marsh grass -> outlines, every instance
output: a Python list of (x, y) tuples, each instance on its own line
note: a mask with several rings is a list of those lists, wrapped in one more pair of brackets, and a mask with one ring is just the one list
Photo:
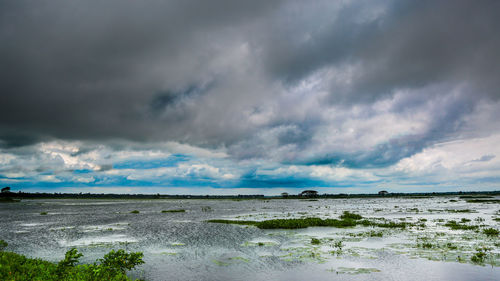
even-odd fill
[(321, 244), (321, 241), (320, 240), (316, 238), (312, 238), (311, 240), (311, 244), (316, 245), (317, 245)]
[(483, 247), (481, 248), (476, 249), (476, 253), (473, 254), (471, 258), (471, 261), (476, 264), (483, 264), (485, 260), (488, 255), (488, 253), (490, 250), (489, 248)]
[(476, 225), (469, 225), (457, 223), (455, 220), (450, 220), (444, 225), (454, 230), (475, 230), (479, 227)]
[(161, 213), (182, 213), (187, 211), (183, 209), (175, 209), (173, 210), (162, 210)]
[(494, 228), (486, 228), (488, 229), (484, 229), (483, 232), (485, 235), (493, 237), (497, 237), (499, 235), (500, 231)]
[(311, 227), (326, 227), (347, 228), (359, 225), (366, 226), (373, 226), (385, 228), (405, 228), (413, 224), (405, 222), (389, 222), (391, 221), (378, 222), (370, 221), (365, 219), (363, 220), (358, 219), (356, 220), (348, 217), (354, 217), (358, 218), (359, 215), (349, 213), (347, 216), (340, 220), (336, 219), (324, 219), (312, 217), (308, 218), (288, 219), (275, 219), (260, 221), (223, 220), (219, 219), (209, 220), (206, 222), (213, 223), (235, 224), (242, 225), (252, 225), (262, 229), (297, 229)]
[(361, 215), (353, 213), (351, 213), (348, 211), (344, 211), (342, 215), (339, 217), (343, 220), (350, 220), (348, 219), (355, 220), (359, 220), (363, 218)]

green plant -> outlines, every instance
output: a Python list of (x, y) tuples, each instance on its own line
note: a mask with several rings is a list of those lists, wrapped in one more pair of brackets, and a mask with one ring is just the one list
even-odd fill
[(57, 281), (61, 280), (72, 281), (93, 281), (102, 280), (125, 281), (132, 280), (126, 276), (125, 271), (132, 269), (137, 265), (142, 264), (142, 253), (127, 253), (122, 250), (116, 251), (112, 251), (101, 259), (99, 263), (77, 265), (78, 259), (83, 255), (78, 253), (76, 249), (72, 249), (65, 253), (65, 258), (57, 264), (39, 259), (26, 258), (25, 256), (10, 252), (6, 252), (0, 251), (0, 280), (38, 280)]
[(45, 212), (40, 212), (40, 215), (47, 215), (48, 213), (44, 211)]
[(473, 263), (480, 264), (484, 263), (485, 258), (487, 257), (487, 252), (491, 249), (484, 247), (482, 248), (480, 248), (476, 249), (476, 253), (471, 257), (471, 260)]
[(250, 221), (228, 220), (223, 220), (217, 219), (213, 220), (209, 220), (206, 222), (217, 223), (248, 225), (253, 225), (261, 229), (296, 229), (319, 226), (324, 227), (335, 227), (340, 228), (353, 227), (357, 225), (370, 226), (376, 226), (386, 228), (404, 228), (409, 225), (413, 225), (413, 224), (402, 222), (397, 223), (393, 222), (384, 222), (380, 223), (367, 220), (356, 220), (347, 218), (342, 220), (334, 219), (326, 219), (316, 218), (285, 219), (276, 219), (261, 221)]
[(418, 243), (418, 247), (425, 249), (429, 249), (434, 247), (433, 244), (426, 242), (425, 243), (419, 244)]
[(478, 226), (476, 225), (470, 225), (460, 224), (453, 220), (449, 220), (445, 225), (445, 226), (449, 227), (454, 230), (473, 230), (478, 228)]
[(486, 228), (488, 229), (484, 229), (483, 232), (485, 234), (488, 236), (492, 236), (494, 237), (498, 236), (500, 232), (498, 232), (500, 231), (494, 228)]
[(4, 250), (8, 245), (8, 243), (3, 240), (0, 240), (0, 252)]
[(71, 249), (65, 253), (65, 258), (58, 263), (56, 271), (59, 276), (64, 276), (68, 272), (70, 268), (74, 267), (78, 262), (79, 258), (83, 256), (83, 254), (79, 253), (78, 252), (76, 248)]
[(369, 237), (383, 237), (383, 232), (381, 231), (377, 232), (375, 231), (371, 231), (368, 233)]
[(137, 210), (134, 210), (129, 213), (135, 214), (139, 214), (141, 212)]
[(338, 249), (340, 251), (341, 251), (344, 245), (342, 241), (340, 239), (338, 242), (337, 240), (334, 244), (334, 247)]
[(103, 266), (111, 268), (112, 270), (116, 270), (122, 273), (133, 268), (137, 265), (143, 264), (144, 262), (142, 259), (144, 254), (140, 252), (130, 253), (125, 252), (123, 249), (117, 250), (119, 251), (112, 250), (101, 259), (99, 260)]
[(344, 211), (342, 215), (339, 217), (343, 220), (350, 219), (354, 220), (358, 220), (362, 219), (362, 216), (358, 214), (352, 213), (351, 213), (348, 211)]
[(162, 210), (161, 213), (174, 213), (181, 212), (185, 212), (185, 210), (183, 209), (179, 209), (175, 210)]
[(311, 240), (311, 244), (316, 245), (317, 245), (321, 244), (321, 241), (320, 240), (316, 238), (312, 238)]

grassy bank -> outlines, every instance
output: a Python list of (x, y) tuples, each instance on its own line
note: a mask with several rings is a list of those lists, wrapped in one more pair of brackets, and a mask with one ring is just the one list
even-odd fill
[(54, 263), (38, 259), (28, 258), (17, 253), (2, 251), (7, 245), (4, 240), (0, 240), (0, 280), (40, 280), (57, 281), (62, 280), (73, 281), (102, 280), (125, 281), (133, 280), (126, 276), (126, 271), (132, 269), (137, 265), (144, 263), (142, 259), (143, 254), (139, 252), (133, 253), (128, 253), (123, 250), (112, 250), (102, 258), (91, 264), (77, 264), (79, 258), (83, 256), (74, 248), (65, 253), (65, 258), (58, 263)]

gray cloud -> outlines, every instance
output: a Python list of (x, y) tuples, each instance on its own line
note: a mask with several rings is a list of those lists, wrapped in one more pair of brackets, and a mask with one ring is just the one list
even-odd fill
[[(108, 142), (124, 139), (140, 142), (176, 141), (209, 148), (225, 148), (236, 159), (261, 158), (294, 163), (343, 163), (357, 168), (390, 165), (437, 142), (461, 137), (475, 127), (469, 116), (477, 114), (477, 102), (487, 100), (498, 101), (500, 85), (496, 76), (500, 73), (500, 40), (496, 33), (500, 26), (499, 1), (354, 1), (347, 3), (320, 1), (309, 3), (301, 1), (93, 1), (77, 2), (56, 1), (0, 1), (0, 146), (7, 149), (53, 139), (66, 139)], [(355, 120), (382, 123), (384, 115), (403, 120), (415, 130), (401, 128), (376, 131)], [(378, 109), (383, 102), (390, 104), (389, 109)], [(331, 141), (321, 141), (322, 136), (330, 136)]]

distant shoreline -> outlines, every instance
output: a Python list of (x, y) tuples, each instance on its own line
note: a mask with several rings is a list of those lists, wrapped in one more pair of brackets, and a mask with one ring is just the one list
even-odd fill
[(260, 194), (250, 195), (179, 195), (157, 194), (113, 194), (77, 193), (33, 193), (18, 191), (20, 192), (10, 192), (0, 193), (0, 202), (4, 201), (13, 201), (10, 199), (297, 199), (328, 198), (334, 199), (343, 198), (373, 198), (396, 197), (423, 197), (446, 196), (471, 196), (471, 198), (480, 198), (480, 196), (491, 196), (500, 195), (500, 190), (495, 191), (468, 191), (446, 192), (411, 193), (363, 194), (320, 194), (313, 196), (290, 195), (284, 196), (278, 195), (272, 196), (258, 195)]

